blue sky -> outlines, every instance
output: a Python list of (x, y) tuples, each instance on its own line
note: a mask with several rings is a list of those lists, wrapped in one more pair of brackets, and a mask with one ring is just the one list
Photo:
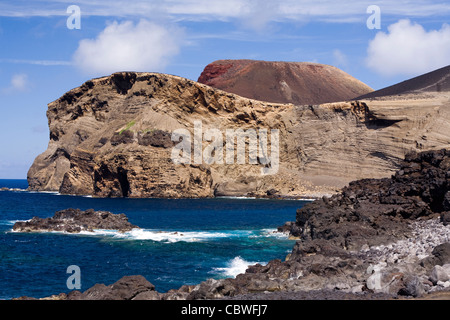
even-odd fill
[[(333, 65), (340, 68), (374, 88), (378, 89), (450, 64), (450, 1), (411, 0), (407, 1), (375, 1), (287, 0), (283, 1), (237, 0), (222, 1), (214, 0), (105, 1), (85, 0), (78, 1), (56, 0), (1, 0), (0, 5), (0, 124), (2, 131), (0, 142), (0, 178), (24, 178), (35, 157), (46, 149), (49, 135), (46, 116), (47, 104), (91, 78), (106, 75), (122, 70), (163, 72), (196, 80), (207, 63), (220, 59), (252, 59), (276, 61), (309, 61)], [(380, 10), (380, 29), (368, 29), (367, 20), (375, 13), (366, 9), (375, 4)], [(73, 16), (74, 11), (66, 11), (72, 4), (80, 8), (80, 16)], [(80, 20), (80, 29), (68, 29), (67, 21), (73, 23)]]

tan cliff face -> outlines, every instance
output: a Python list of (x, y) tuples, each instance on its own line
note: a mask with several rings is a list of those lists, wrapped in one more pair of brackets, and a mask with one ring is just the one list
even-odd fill
[[(448, 147), (450, 140), (450, 95), (442, 93), (413, 98), (351, 101), (316, 105), (277, 104), (248, 99), (179, 77), (162, 74), (123, 72), (89, 81), (49, 104), (47, 113), (50, 130), (50, 141), (47, 150), (36, 158), (28, 174), (30, 190), (58, 191), (65, 194), (92, 195), (102, 197), (172, 197), (254, 196), (279, 195), (307, 197), (332, 192), (355, 179), (388, 177), (394, 172), (403, 156), (411, 150), (417, 151)], [(229, 164), (205, 163), (175, 164), (171, 153), (178, 142), (171, 139), (174, 131), (184, 129), (191, 133), (195, 141), (194, 128), (196, 122), (201, 122), (204, 134), (208, 129), (215, 129), (224, 134), (228, 129), (245, 130), (277, 129), (279, 133), (279, 166), (274, 174), (263, 175), (260, 170), (265, 166), (261, 162), (249, 163), (249, 148), (246, 149), (246, 162)], [(203, 139), (203, 151), (211, 143)]]

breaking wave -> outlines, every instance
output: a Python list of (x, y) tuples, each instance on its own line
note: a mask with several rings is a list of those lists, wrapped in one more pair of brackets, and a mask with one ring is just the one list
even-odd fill
[(113, 230), (107, 230), (99, 229), (92, 232), (84, 231), (79, 233), (83, 235), (102, 236), (112, 237), (116, 239), (133, 240), (149, 240), (159, 242), (166, 242), (171, 243), (183, 241), (186, 242), (197, 242), (228, 238), (251, 238), (266, 237), (287, 238), (286, 234), (278, 232), (274, 229), (248, 230), (231, 230), (209, 231), (166, 231), (137, 228), (127, 232), (121, 232)]
[[(69, 235), (76, 235), (89, 236), (104, 237), (121, 240), (147, 240), (166, 243), (185, 242), (201, 242), (225, 239), (248, 238), (246, 239), (259, 238), (268, 238), (272, 237), (280, 239), (287, 239), (287, 235), (279, 232), (275, 229), (240, 230), (222, 230), (192, 231), (169, 231), (135, 228), (130, 231), (122, 232), (116, 230), (96, 229), (93, 231), (82, 231), (78, 233), (71, 233), (56, 231), (37, 231), (37, 233), (44, 233), (48, 232), (53, 233), (59, 233)], [(0, 225), (12, 225), (19, 220), (0, 221)], [(11, 229), (10, 232), (18, 232)]]
[(226, 267), (213, 268), (213, 273), (218, 273), (222, 276), (229, 277), (235, 277), (239, 274), (244, 273), (248, 267), (248, 266), (253, 265), (261, 262), (252, 262), (244, 260), (242, 257), (238, 256), (231, 259), (233, 260), (228, 261)]
[(160, 242), (165, 242), (172, 243), (181, 241), (188, 242), (197, 242), (204, 241), (227, 238), (253, 238), (266, 237), (287, 238), (286, 234), (278, 232), (274, 229), (248, 230), (231, 230), (209, 231), (166, 231), (147, 229), (137, 229), (139, 228), (126, 232), (121, 232), (113, 230), (94, 230), (93, 232), (85, 231), (80, 232), (81, 235), (108, 236), (116, 239), (133, 240), (150, 240)]
[(165, 231), (146, 229), (139, 229), (137, 228), (127, 232), (120, 232), (113, 230), (95, 230), (92, 232), (83, 231), (79, 233), (83, 235), (104, 236), (108, 236), (116, 239), (133, 240), (149, 240), (159, 242), (166, 242), (171, 243), (183, 241), (186, 242), (196, 242), (227, 238), (248, 236), (252, 233), (249, 231), (175, 231)]

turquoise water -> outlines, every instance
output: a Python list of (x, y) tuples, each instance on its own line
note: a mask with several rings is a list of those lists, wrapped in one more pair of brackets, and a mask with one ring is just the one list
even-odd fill
[[(156, 290), (162, 292), (179, 287), (184, 284), (196, 284), (209, 278), (232, 277), (245, 270), (246, 266), (258, 262), (263, 264), (273, 259), (283, 259), (292, 249), (294, 241), (272, 231), (285, 222), (295, 220), (296, 210), (307, 202), (292, 200), (234, 199), (219, 198), (212, 199), (102, 199), (61, 195), (54, 193), (26, 192), (27, 184), (25, 180), (0, 180), (0, 187), (18, 188), (18, 191), (0, 191), (0, 299), (22, 296), (42, 297), (63, 292), (69, 292), (66, 282), (70, 274), (66, 273), (68, 265), (78, 265), (81, 272), (81, 292), (98, 283), (111, 284), (126, 275), (142, 275), (156, 286)], [(75, 234), (55, 233), (21, 233), (11, 232), (14, 221), (30, 219), (34, 216), (51, 217), (56, 211), (68, 208), (93, 209), (127, 214), (130, 222), (142, 228), (123, 234), (106, 230), (98, 230), (92, 233)]]

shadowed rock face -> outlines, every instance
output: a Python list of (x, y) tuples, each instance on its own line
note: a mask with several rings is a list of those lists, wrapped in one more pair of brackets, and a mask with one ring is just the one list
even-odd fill
[(390, 242), (396, 239), (407, 237), (410, 232), (409, 221), (426, 218), (435, 215), (444, 217), (450, 209), (446, 200), (450, 195), (450, 153), (447, 149), (407, 155), (399, 171), (389, 179), (366, 179), (353, 182), (340, 193), (314, 202), (297, 211), (297, 216), (295, 224), (290, 224), (291, 234), (305, 241), (310, 242), (316, 239), (326, 239), (330, 244), (350, 250), (358, 250), (365, 245), (370, 246)]
[[(355, 101), (310, 105), (278, 104), (248, 99), (179, 77), (154, 73), (121, 72), (105, 77), (94, 79), (66, 93), (59, 99), (49, 104), (47, 114), (50, 132), (50, 139), (47, 150), (36, 158), (28, 173), (29, 190), (58, 191), (64, 194), (91, 195), (102, 197), (212, 197), (216, 196), (307, 197), (334, 193), (351, 181), (359, 179), (389, 177), (398, 167), (407, 152), (446, 148), (450, 143), (450, 97), (443, 92), (421, 97)], [(279, 130), (279, 170), (271, 175), (262, 175), (261, 170), (264, 166), (261, 161), (251, 164), (247, 156), (244, 163), (227, 163), (175, 164), (171, 157), (173, 149), (172, 133), (179, 129), (187, 130), (193, 138), (195, 121), (202, 122), (203, 134), (209, 129), (218, 129), (222, 134), (225, 143), (225, 130)], [(211, 143), (203, 138), (203, 152)], [(271, 140), (268, 136), (268, 151), (271, 151)], [(250, 152), (246, 144), (246, 156)]]
[(433, 71), (388, 87), (369, 93), (360, 96), (355, 99), (365, 99), (389, 96), (403, 95), (406, 94), (417, 94), (431, 92), (450, 92), (450, 66), (447, 66)]
[(345, 101), (366, 93), (373, 91), (371, 88), (337, 68), (324, 64), (301, 62), (275, 62), (248, 60), (219, 60), (207, 65), (199, 78), (198, 82), (232, 93), (248, 98), (275, 103), (292, 103), (297, 105), (310, 104), (319, 104), (323, 103)]
[(101, 284), (97, 284), (84, 292), (83, 293), (76, 291), (71, 292), (68, 298), (71, 300), (139, 300), (143, 297), (146, 297), (148, 301), (150, 297), (157, 294), (154, 290), (155, 286), (146, 280), (144, 277), (138, 275), (136, 276), (125, 276), (113, 284), (108, 286)]

